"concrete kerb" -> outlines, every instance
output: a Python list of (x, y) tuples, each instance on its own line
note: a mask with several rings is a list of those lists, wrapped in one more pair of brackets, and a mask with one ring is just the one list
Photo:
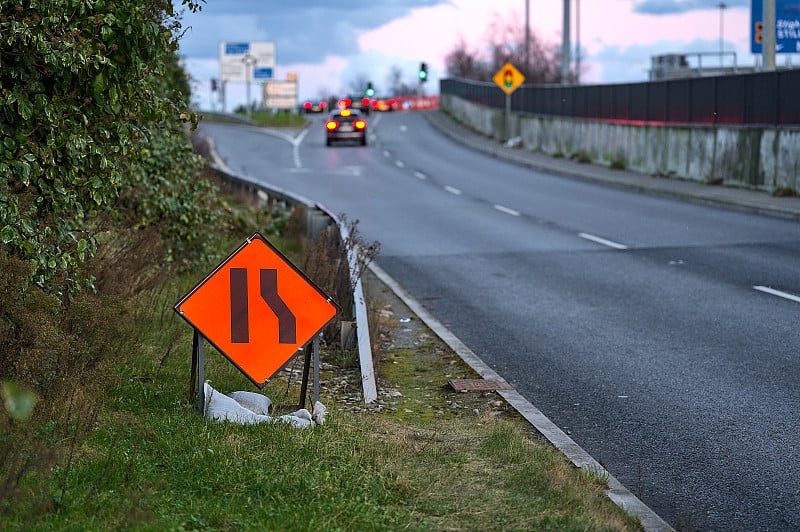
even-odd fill
[(338, 228), (341, 242), (347, 246), (347, 254), (353, 292), (357, 342), (361, 367), (362, 384), (365, 403), (374, 402), (377, 398), (377, 389), (373, 365), (366, 301), (357, 263), (358, 250), (351, 248), (348, 228), (328, 209), (319, 203), (271, 184), (256, 181), (246, 176), (235, 173), (219, 157), (215, 149), (213, 139), (207, 138), (211, 160), (211, 166), (221, 179), (252, 194), (265, 204), (269, 204), (271, 199), (276, 199), (290, 208), (299, 205), (305, 207), (306, 218), (305, 223), (306, 234), (311, 237), (318, 235), (327, 227), (332, 224)]

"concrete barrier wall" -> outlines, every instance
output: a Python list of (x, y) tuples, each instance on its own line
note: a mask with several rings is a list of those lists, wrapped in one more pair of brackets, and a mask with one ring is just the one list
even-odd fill
[(501, 142), (517, 136), (521, 141), (521, 148), (566, 157), (586, 157), (594, 163), (612, 165), (647, 174), (760, 189), (771, 193), (777, 191), (800, 193), (800, 129), (716, 126), (634, 125), (558, 117), (512, 114), (507, 125), (504, 111), (478, 105), (453, 95), (441, 94), (440, 109), (472, 129)]

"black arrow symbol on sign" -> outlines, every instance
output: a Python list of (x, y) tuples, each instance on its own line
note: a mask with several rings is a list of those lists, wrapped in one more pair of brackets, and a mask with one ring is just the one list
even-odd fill
[[(277, 289), (277, 269), (260, 269), (260, 295), (278, 319), (279, 325), (279, 343), (286, 344), (296, 344), (296, 319), (294, 315), (279, 295)], [(231, 343), (249, 343), (249, 318), (247, 280), (247, 268), (230, 268), (231, 325)]]

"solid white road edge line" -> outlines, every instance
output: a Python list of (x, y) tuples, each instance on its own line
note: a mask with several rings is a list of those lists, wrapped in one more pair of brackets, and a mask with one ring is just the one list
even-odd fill
[[(511, 389), (496, 391), (576, 466), (602, 477), (608, 478), (609, 491), (607, 493), (610, 499), (625, 511), (639, 518), (646, 531), (675, 531), (665, 521), (634, 495), (601, 465), (516, 390)], [(435, 318), (389, 275), (372, 261), (368, 266), (371, 271), (399, 297), (412, 311), (474, 370), (485, 379), (508, 383), (485, 363), (439, 321)]]
[(579, 233), (578, 236), (587, 240), (616, 249), (623, 250), (629, 248), (625, 245), (612, 241), (593, 235), (586, 233)]
[(520, 212), (519, 212), (515, 210), (501, 205), (496, 204), (492, 206), (494, 207), (493, 208), (499, 211), (512, 216), (520, 216)]
[(798, 296), (788, 293), (773, 289), (765, 286), (758, 286), (753, 286), (753, 289), (792, 301), (800, 303), (800, 296)]

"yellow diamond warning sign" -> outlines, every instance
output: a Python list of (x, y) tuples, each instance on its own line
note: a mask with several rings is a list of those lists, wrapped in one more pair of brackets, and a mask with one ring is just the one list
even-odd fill
[(492, 78), (495, 83), (508, 95), (512, 93), (523, 83), (525, 79), (524, 75), (517, 70), (511, 63), (506, 63)]

